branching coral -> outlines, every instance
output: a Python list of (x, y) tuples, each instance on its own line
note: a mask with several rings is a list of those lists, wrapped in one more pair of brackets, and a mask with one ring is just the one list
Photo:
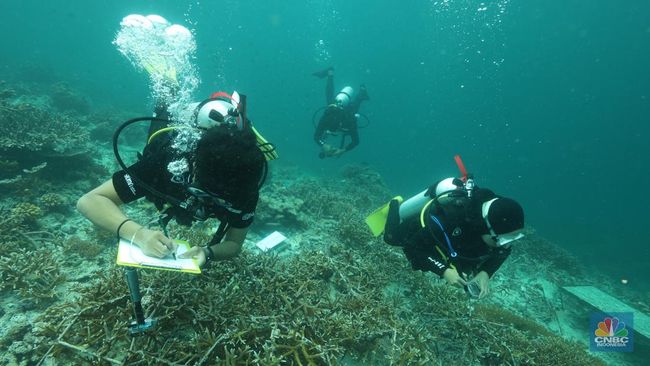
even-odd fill
[[(160, 319), (157, 328), (145, 338), (130, 340), (126, 334), (126, 324), (131, 317), (124, 280), (118, 268), (99, 275), (96, 282), (83, 289), (81, 299), (65, 308), (48, 312), (39, 323), (40, 335), (49, 339), (38, 355), (74, 362), (90, 357), (99, 362), (158, 364), (333, 364), (350, 357), (366, 364), (394, 363), (411, 364), (452, 363), (462, 359), (470, 363), (503, 364), (544, 364), (553, 358), (571, 360), (573, 365), (599, 364), (597, 360), (562, 343), (560, 338), (549, 334), (529, 321), (490, 307), (473, 308), (461, 292), (449, 286), (432, 283), (430, 277), (420, 273), (402, 271), (400, 258), (385, 252), (386, 248), (367, 245), (363, 254), (343, 247), (328, 255), (320, 251), (305, 251), (299, 256), (283, 259), (270, 255), (256, 256), (244, 253), (236, 260), (218, 263), (201, 276), (194, 277), (166, 272), (142, 272), (141, 285), (146, 312)], [(537, 351), (556, 346), (554, 355)]]
[(9, 104), (0, 101), (0, 107), (4, 110), (0, 115), (0, 146), (3, 151), (17, 151), (46, 152), (63, 154), (72, 151), (77, 151), (88, 144), (88, 133), (75, 121), (65, 115), (48, 111), (27, 103)]
[[(132, 311), (122, 269), (112, 266), (96, 272), (89, 281), (77, 290), (78, 296), (47, 310), (40, 318), (31, 332), (42, 340), (26, 363), (51, 362), (70, 364), (213, 365), (263, 364), (267, 365), (391, 364), (412, 365), (447, 364), (484, 364), (488, 365), (547, 364), (554, 358), (575, 365), (600, 364), (576, 346), (562, 340), (529, 320), (516, 316), (504, 309), (469, 302), (463, 291), (438, 282), (429, 274), (411, 271), (401, 252), (364, 232), (363, 211), (382, 200), (381, 193), (365, 196), (374, 203), (361, 203), (350, 196), (361, 185), (380, 184), (362, 170), (349, 172), (345, 181), (328, 182), (307, 178), (266, 187), (281, 197), (285, 195), (302, 200), (300, 218), (321, 225), (310, 233), (324, 236), (319, 240), (304, 240), (296, 252), (255, 255), (246, 250), (235, 259), (214, 263), (199, 276), (162, 271), (140, 270), (142, 302), (146, 314), (159, 320), (157, 326), (143, 338), (129, 338), (127, 330)], [(187, 239), (194, 244), (203, 244), (211, 238), (214, 228), (210, 223), (199, 223), (192, 230), (171, 225), (172, 236)], [(114, 258), (114, 251), (105, 251), (105, 255)], [(372, 186), (368, 190), (378, 192), (383, 189)], [(298, 226), (298, 221), (291, 221), (292, 230)], [(265, 207), (274, 213), (282, 212)]]
[(59, 264), (49, 251), (29, 251), (24, 249), (20, 249), (5, 256), (0, 257), (0, 289), (3, 290), (9, 289), (17, 291), (24, 300), (39, 302), (55, 299), (56, 295), (55, 290), (57, 285), (62, 284), (66, 277), (61, 273)]
[(82, 239), (77, 236), (72, 236), (63, 241), (63, 248), (65, 253), (69, 255), (74, 254), (86, 259), (92, 259), (97, 257), (105, 248), (105, 246), (95, 242), (87, 240)]

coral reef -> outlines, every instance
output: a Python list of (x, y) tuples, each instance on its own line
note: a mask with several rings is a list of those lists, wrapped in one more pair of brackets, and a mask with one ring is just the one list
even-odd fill
[(71, 255), (73, 254), (85, 259), (92, 259), (97, 257), (105, 248), (105, 246), (89, 240), (84, 240), (77, 236), (69, 236), (63, 243), (63, 249), (66, 254)]
[[(247, 248), (236, 259), (215, 263), (197, 277), (162, 271), (140, 271), (144, 310), (158, 319), (157, 327), (144, 338), (130, 338), (125, 330), (132, 316), (122, 270), (113, 267), (90, 276), (94, 280), (80, 288), (78, 298), (49, 308), (29, 333), (42, 340), (29, 362), (56, 360), (63, 363), (140, 364), (148, 365), (169, 364), (293, 364), (298, 365), (345, 364), (455, 364), (460, 360), (468, 364), (504, 365), (527, 364), (545, 365), (559, 358), (573, 365), (597, 365), (602, 363), (581, 350), (585, 347), (567, 342), (539, 324), (494, 305), (470, 303), (462, 291), (438, 282), (429, 274), (411, 271), (401, 252), (364, 233), (363, 214), (352, 203), (333, 199), (355, 189), (346, 183), (329, 184), (312, 178), (300, 178), (284, 188), (280, 183), (268, 188), (272, 191), (288, 191), (305, 203), (300, 213), (309, 222), (327, 223), (327, 214), (335, 224), (308, 229), (327, 237), (323, 242), (314, 240), (307, 234), (296, 251), (287, 255), (257, 254)], [(169, 225), (175, 237), (183, 237), (194, 243), (204, 243), (210, 239), (215, 226), (202, 222), (191, 229)], [(290, 221), (296, 230), (301, 223)]]
[(13, 97), (16, 95), (16, 91), (8, 87), (6, 81), (2, 80), (0, 80), (0, 100), (5, 100)]
[(76, 91), (71, 88), (68, 84), (62, 82), (58, 82), (52, 85), (51, 84), (49, 95), (53, 106), (62, 111), (74, 111), (78, 113), (87, 113), (90, 109), (90, 105), (87, 99)]
[(11, 217), (13, 222), (17, 224), (28, 224), (33, 225), (36, 221), (42, 214), (42, 211), (40, 207), (31, 203), (26, 202), (22, 202), (13, 207), (10, 212)]
[[(35, 86), (36, 93), (24, 85), (13, 90), (5, 83), (0, 85), (0, 134), (0, 168), (0, 186), (18, 192), (26, 187), (37, 187), (40, 179), (54, 180), (58, 178), (70, 180), (70, 173), (83, 169), (90, 171), (96, 170), (97, 163), (92, 160), (96, 147), (91, 144), (87, 128), (83, 126), (87, 123), (86, 116), (78, 110), (70, 110), (65, 113), (59, 112), (51, 104), (51, 97)], [(58, 86), (59, 93), (73, 93), (70, 89)]]
[(58, 114), (41, 107), (25, 102), (19, 102), (9, 103), (4, 100), (0, 100), (0, 109), (4, 113), (0, 113), (0, 144), (2, 152), (17, 152), (21, 151), (38, 152), (42, 154), (59, 154), (63, 155), (89, 148), (88, 144), (88, 133), (80, 126), (78, 122), (63, 114)]
[[(325, 180), (303, 176), (288, 180), (276, 179), (264, 188), (251, 238), (261, 236), (270, 229), (286, 230), (297, 245), (280, 254), (256, 254), (250, 242), (236, 259), (214, 263), (199, 276), (160, 271), (140, 270), (144, 312), (158, 320), (157, 326), (144, 337), (131, 338), (126, 329), (133, 316), (123, 269), (114, 265), (115, 254), (113, 233), (97, 230), (89, 224), (76, 228), (79, 218), (70, 212), (66, 218), (75, 230), (65, 235), (52, 226), (34, 229), (35, 218), (42, 227), (46, 218), (38, 215), (36, 208), (50, 216), (70, 199), (61, 185), (50, 184), (45, 191), (32, 187), (24, 200), (0, 208), (0, 243), (7, 250), (0, 253), (0, 291), (39, 311), (23, 319), (9, 314), (0, 315), (16, 325), (0, 333), (0, 344), (8, 349), (0, 357), (0, 363), (44, 364), (235, 365), (243, 364), (278, 365), (381, 364), (426, 365), (433, 364), (538, 365), (554, 364), (599, 365), (604, 363), (584, 352), (585, 345), (571, 343), (529, 317), (523, 317), (496, 303), (469, 301), (462, 291), (442, 283), (430, 274), (412, 271), (400, 251), (371, 236), (362, 220), (366, 214), (391, 196), (378, 175), (366, 166), (345, 167), (343, 175)], [(199, 245), (209, 241), (217, 223), (197, 223), (191, 229), (170, 223), (171, 235)], [(128, 216), (140, 222), (147, 222), (157, 214), (147, 202), (137, 202), (128, 206)], [(513, 253), (512, 269), (537, 261), (533, 248)], [(528, 306), (546, 306), (543, 288), (531, 286)], [(494, 296), (518, 290), (497, 276)], [(562, 255), (546, 255), (557, 262)], [(63, 273), (70, 274), (65, 283)]]
[(58, 361), (77, 363), (87, 359), (97, 362), (117, 364), (136, 362), (147, 364), (333, 364), (347, 358), (366, 364), (395, 363), (409, 364), (452, 363), (462, 358), (469, 363), (509, 365), (526, 363), (544, 365), (561, 358), (573, 365), (599, 365), (599, 361), (531, 321), (493, 307), (485, 306), (475, 310), (462, 294), (449, 286), (433, 283), (423, 273), (403, 272), (398, 256), (380, 257), (381, 251), (368, 249), (364, 257), (350, 250), (343, 250), (334, 255), (315, 250), (284, 260), (272, 255), (255, 256), (245, 253), (236, 260), (218, 263), (200, 277), (187, 279), (181, 275), (165, 272), (142, 272), (143, 302), (148, 314), (154, 314), (160, 320), (157, 328), (145, 338), (129, 339), (126, 330), (127, 321), (131, 317), (121, 270), (115, 269), (97, 274), (97, 281), (81, 290), (81, 299), (65, 306), (50, 308), (37, 323), (34, 332), (43, 340), (37, 354), (44, 359), (55, 357)]
[(261, 193), (257, 213), (257, 220), (265, 225), (276, 226), (301, 228), (307, 226), (306, 217), (302, 212), (305, 203), (303, 199), (297, 196), (290, 186), (286, 186), (278, 183), (271, 183), (264, 187)]
[(17, 291), (22, 299), (26, 301), (32, 301), (36, 303), (56, 299), (56, 295), (55, 290), (56, 286), (62, 284), (66, 278), (61, 272), (59, 263), (49, 251), (32, 251), (24, 249), (20, 249), (0, 257), (0, 291), (9, 289)]
[(47, 193), (42, 195), (39, 199), (40, 204), (45, 210), (50, 211), (58, 211), (63, 209), (68, 203), (66, 198), (62, 195), (58, 193)]
[(275, 223), (282, 226), (301, 228), (314, 220), (331, 219), (341, 221), (353, 214), (361, 216), (375, 208), (374, 206), (390, 197), (388, 190), (375, 172), (371, 171), (368, 167), (357, 165), (350, 165), (343, 169), (343, 177), (333, 177), (329, 179), (318, 179), (314, 177), (294, 174), (282, 169), (276, 175), (281, 175), (285, 172), (296, 179), (284, 181), (276, 181), (264, 187), (262, 191), (257, 216), (261, 221)]
[(549, 271), (549, 275), (553, 276), (553, 280), (559, 285), (566, 285), (567, 278), (573, 282), (577, 279), (586, 279), (586, 270), (583, 264), (573, 255), (565, 249), (546, 240), (536, 234), (534, 229), (528, 227), (526, 231), (527, 238), (517, 249), (520, 253), (524, 255), (524, 259), (529, 261), (531, 266), (535, 266), (541, 270), (549, 268), (562, 269), (570, 270), (572, 274), (571, 277), (565, 277), (563, 271)]
[[(5, 208), (11, 208), (3, 218), (15, 225), (26, 226), (20, 230), (11, 230), (11, 239), (7, 244), (11, 249), (18, 247), (18, 243), (24, 241), (24, 233), (55, 222), (62, 224), (67, 218), (63, 215), (70, 214), (71, 204), (84, 190), (105, 180), (109, 173), (101, 164), (102, 154), (109, 155), (110, 151), (101, 152), (96, 145), (91, 144), (87, 130), (88, 116), (71, 109), (63, 113), (56, 110), (51, 104), (51, 96), (42, 92), (49, 89), (36, 85), (21, 84), (9, 85), (0, 81), (0, 197)], [(0, 239), (4, 244), (7, 235), (0, 234)], [(63, 87), (58, 85), (59, 90), (62, 94)], [(68, 88), (67, 93), (75, 93)]]

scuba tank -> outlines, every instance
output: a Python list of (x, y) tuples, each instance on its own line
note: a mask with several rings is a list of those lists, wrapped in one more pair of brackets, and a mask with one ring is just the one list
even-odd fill
[[(460, 156), (457, 154), (454, 158), (462, 175), (461, 178), (447, 178), (424, 190), (404, 201), (400, 195), (394, 198), (400, 202), (399, 213), (400, 222), (417, 214), (421, 214), (428, 204), (441, 195), (456, 191), (461, 192), (469, 198), (473, 196), (474, 182), (470, 175), (468, 175)], [(371, 214), (366, 217), (365, 221), (374, 236), (379, 236), (385, 229), (388, 217), (390, 202), (374, 210)]]
[(353, 87), (348, 86), (343, 87), (335, 97), (335, 102), (339, 107), (344, 108), (348, 106), (352, 101), (355, 94)]
[(458, 190), (467, 190), (468, 196), (471, 197), (471, 193), (470, 187), (458, 178), (451, 177), (444, 179), (432, 186), (411, 197), (402, 203), (400, 205), (399, 212), (401, 220), (402, 221), (416, 214), (419, 214), (429, 201), (444, 194)]
[(454, 158), (462, 175), (461, 178), (448, 177), (442, 180), (425, 190), (411, 197), (400, 204), (399, 213), (402, 221), (416, 214), (420, 214), (421, 212), (431, 200), (444, 194), (456, 191), (462, 191), (468, 198), (472, 198), (473, 191), (475, 184), (472, 176), (468, 174), (462, 161), (458, 154)]
[(405, 201), (400, 204), (399, 211), (399, 215), (402, 221), (407, 218), (419, 213), (425, 205), (431, 198), (426, 194), (431, 190), (427, 188), (419, 193), (411, 197)]

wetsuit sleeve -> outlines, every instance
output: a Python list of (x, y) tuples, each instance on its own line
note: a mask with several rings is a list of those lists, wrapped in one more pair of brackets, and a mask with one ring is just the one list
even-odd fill
[(511, 247), (506, 249), (501, 249), (478, 267), (477, 270), (480, 271), (485, 271), (489, 276), (491, 278), (495, 272), (496, 272), (509, 256), (511, 252)]
[(251, 197), (241, 208), (239, 213), (231, 212), (228, 216), (228, 222), (230, 226), (236, 228), (241, 229), (249, 227), (253, 223), (256, 207), (259, 200), (259, 192), (254, 192)]
[(314, 134), (314, 140), (316, 144), (320, 146), (324, 145), (325, 141), (323, 139), (324, 134), (328, 128), (332, 123), (335, 117), (335, 109), (331, 107), (325, 108), (325, 110), (317, 126), (316, 130)]
[(433, 250), (422, 250), (415, 247), (404, 247), (403, 250), (413, 269), (414, 270), (428, 271), (436, 274), (442, 278), (444, 272), (448, 267), (445, 261), (437, 251)]
[(134, 178), (123, 170), (115, 172), (112, 177), (112, 183), (121, 201), (127, 203), (134, 201), (146, 195), (146, 190), (140, 185), (139, 180), (150, 186), (155, 185), (159, 178), (156, 173), (164, 168), (157, 166), (161, 164), (152, 159), (143, 159), (130, 166), (128, 169), (129, 173), (137, 177), (135, 180)]
[(403, 247), (404, 254), (411, 264), (413, 270), (427, 271), (432, 272), (442, 277), (446, 269), (449, 268), (441, 253), (436, 250), (430, 234), (420, 224), (417, 216), (405, 220), (400, 223), (399, 210), (399, 204), (397, 200), (391, 200), (384, 233), (384, 241), (390, 245)]
[(433, 244), (430, 237), (421, 227), (417, 219), (406, 220), (400, 223), (399, 210), (399, 204), (397, 200), (392, 200), (389, 204), (389, 211), (384, 233), (384, 241), (388, 244), (395, 246), (401, 246), (406, 257), (411, 264), (413, 270), (429, 271), (441, 276), (448, 267), (444, 259), (439, 252), (432, 248)]

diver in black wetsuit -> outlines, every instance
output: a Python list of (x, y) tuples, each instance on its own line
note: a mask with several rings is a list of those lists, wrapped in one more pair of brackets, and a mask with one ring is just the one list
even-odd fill
[[(331, 67), (313, 74), (313, 75), (320, 78), (327, 78), (326, 89), (326, 100), (327, 106), (316, 128), (314, 135), (314, 140), (317, 145), (321, 146), (320, 158), (333, 157), (341, 156), (342, 154), (355, 148), (359, 143), (358, 127), (357, 122), (359, 109), (362, 102), (369, 99), (365, 86), (361, 85), (357, 94), (351, 86), (346, 86), (334, 96), (333, 69)], [(341, 135), (341, 142), (338, 148), (330, 145), (326, 143), (326, 134)], [(345, 142), (346, 136), (350, 136), (351, 140), (346, 146)]]
[(430, 271), (446, 279), (448, 283), (464, 288), (474, 297), (481, 298), (489, 293), (489, 280), (511, 253), (510, 243), (523, 237), (524, 213), (520, 205), (514, 200), (496, 195), (490, 190), (467, 185), (462, 179), (448, 178), (432, 186), (424, 195), (431, 198), (422, 209), (407, 217), (400, 217), (400, 201), (395, 199), (390, 202), (388, 215), (385, 227), (384, 240), (388, 244), (401, 247), (414, 270)]
[[(259, 143), (254, 129), (245, 115), (245, 102), (240, 103), (232, 96), (221, 92), (214, 94), (203, 102), (194, 104), (194, 129), (200, 136), (193, 151), (179, 154), (172, 146), (175, 135), (192, 127), (168, 127), (169, 114), (164, 106), (157, 107), (156, 116), (150, 126), (148, 144), (139, 160), (132, 165), (114, 173), (112, 178), (84, 195), (77, 201), (77, 207), (82, 214), (95, 224), (124, 238), (141, 248), (145, 255), (162, 258), (175, 252), (175, 242), (162, 230), (152, 229), (127, 217), (120, 206), (145, 197), (153, 202), (163, 213), (164, 224), (173, 218), (180, 224), (186, 225), (213, 218), (219, 220), (221, 225), (209, 243), (199, 243), (181, 256), (197, 258), (200, 266), (211, 260), (226, 259), (238, 255), (253, 219), (259, 196), (259, 191), (266, 175), (267, 165), (265, 152)], [(172, 172), (170, 165), (185, 161), (183, 171)]]

